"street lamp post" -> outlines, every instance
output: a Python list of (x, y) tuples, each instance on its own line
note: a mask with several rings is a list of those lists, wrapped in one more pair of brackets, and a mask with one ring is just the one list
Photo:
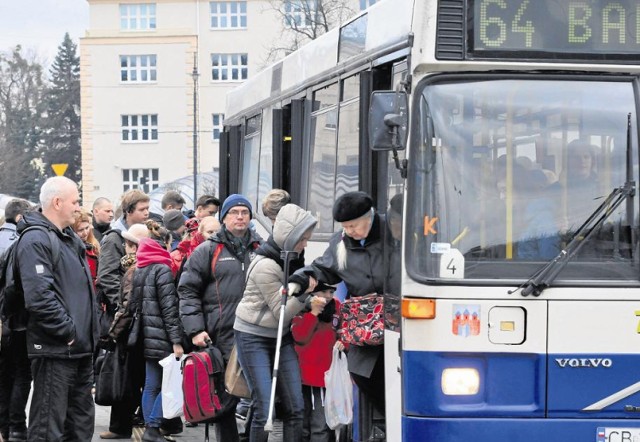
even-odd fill
[(198, 159), (198, 148), (197, 125), (198, 121), (197, 116), (197, 87), (199, 75), (197, 65), (197, 54), (194, 53), (194, 62), (192, 74), (193, 82), (193, 197), (194, 211), (197, 198), (197, 187)]

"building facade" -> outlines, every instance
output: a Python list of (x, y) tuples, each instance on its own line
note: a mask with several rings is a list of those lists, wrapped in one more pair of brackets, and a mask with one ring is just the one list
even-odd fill
[[(80, 43), (81, 81), (83, 198), (85, 206), (90, 206), (95, 198), (104, 196), (117, 201), (123, 192), (132, 188), (140, 188), (147, 192), (186, 176), (215, 170), (218, 165), (219, 135), (222, 130), (227, 92), (268, 64), (276, 47), (286, 47), (287, 32), (293, 27), (304, 27), (309, 5), (323, 0), (248, 0), (226, 1), (183, 0), (88, 0), (90, 8), (90, 26)], [(345, 0), (346, 11), (359, 12), (377, 0)], [(217, 193), (217, 185), (199, 183), (199, 193)]]

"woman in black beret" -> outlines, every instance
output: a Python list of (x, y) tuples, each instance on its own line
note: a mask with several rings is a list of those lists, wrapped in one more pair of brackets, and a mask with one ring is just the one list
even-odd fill
[[(341, 224), (342, 230), (333, 235), (325, 252), (311, 264), (295, 272), (288, 281), (299, 286), (292, 287), (302, 292), (307, 289), (310, 277), (334, 286), (343, 281), (347, 289), (347, 298), (359, 297), (374, 293), (384, 294), (385, 277), (384, 240), (387, 227), (384, 219), (375, 212), (372, 198), (364, 192), (347, 192), (336, 200), (333, 209), (333, 219)], [(383, 416), (385, 409), (384, 360), (383, 345), (365, 346), (351, 346), (348, 355), (349, 371), (358, 387)]]

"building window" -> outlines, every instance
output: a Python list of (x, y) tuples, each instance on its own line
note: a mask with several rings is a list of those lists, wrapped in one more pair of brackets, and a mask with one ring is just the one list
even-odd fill
[(121, 82), (155, 82), (157, 78), (157, 59), (156, 55), (120, 55)]
[(212, 64), (212, 81), (229, 81), (246, 80), (248, 76), (248, 69), (247, 65), (248, 59), (248, 54), (211, 54)]
[(212, 116), (213, 132), (213, 140), (217, 141), (218, 140), (220, 139), (220, 133), (223, 131), (224, 114), (213, 114)]
[(360, 0), (360, 9), (361, 11), (366, 9), (376, 3), (377, 0)]
[(120, 16), (121, 30), (149, 30), (156, 29), (156, 7), (155, 3), (140, 3), (136, 4), (120, 4)]
[(214, 1), (210, 2), (211, 22), (211, 28), (219, 29), (238, 28), (247, 28), (247, 1)]
[(159, 169), (155, 168), (151, 169), (122, 169), (123, 183), (123, 191), (125, 192), (132, 189), (139, 189), (147, 193), (159, 187)]
[(121, 115), (121, 141), (132, 143), (139, 142), (148, 142), (158, 140), (158, 118), (157, 114), (150, 114), (146, 115)]
[(285, 0), (284, 5), (285, 25), (292, 28), (305, 28), (313, 26), (316, 21), (317, 11), (317, 4), (316, 0)]

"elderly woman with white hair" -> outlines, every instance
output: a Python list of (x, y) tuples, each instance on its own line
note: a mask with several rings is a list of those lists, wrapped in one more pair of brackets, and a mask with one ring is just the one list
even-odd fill
[[(384, 242), (387, 228), (386, 221), (375, 212), (372, 198), (366, 193), (357, 191), (345, 193), (336, 200), (333, 209), (333, 219), (341, 224), (342, 229), (333, 235), (325, 252), (310, 265), (296, 271), (289, 279), (289, 283), (298, 284), (301, 291), (307, 290), (309, 282), (315, 280), (332, 285), (342, 282), (346, 285), (348, 298), (359, 297), (374, 293), (383, 294), (387, 273), (384, 262)], [(349, 371), (360, 390), (384, 417), (385, 390), (384, 383), (384, 354), (382, 345), (372, 346), (351, 346), (348, 355)]]

